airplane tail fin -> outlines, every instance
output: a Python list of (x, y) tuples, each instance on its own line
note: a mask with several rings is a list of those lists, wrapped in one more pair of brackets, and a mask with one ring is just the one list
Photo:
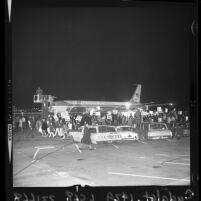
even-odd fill
[(134, 93), (131, 99), (130, 98), (130, 102), (136, 103), (140, 103), (141, 89), (142, 85), (140, 84), (138, 84)]

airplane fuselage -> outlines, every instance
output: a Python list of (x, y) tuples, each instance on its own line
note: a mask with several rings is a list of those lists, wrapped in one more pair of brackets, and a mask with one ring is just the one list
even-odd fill
[(56, 101), (52, 103), (51, 109), (55, 111), (66, 111), (66, 109), (79, 108), (85, 108), (89, 110), (90, 109), (101, 110), (101, 108), (105, 110), (107, 109), (110, 110), (118, 110), (133, 109), (138, 107), (141, 106), (140, 99), (141, 90), (141, 86), (142, 85), (138, 84), (133, 95), (129, 101), (125, 102), (104, 101), (95, 101), (77, 100), (68, 100)]
[(104, 107), (112, 107), (117, 106), (115, 107), (121, 106), (125, 106), (129, 103), (127, 102), (116, 102), (106, 101), (108, 102), (104, 101), (89, 101), (68, 100), (69, 101), (64, 101), (62, 102), (66, 103), (67, 106), (72, 106), (77, 107), (75, 106), (79, 107), (77, 106), (88, 107), (92, 107), (90, 106), (98, 107), (98, 106), (102, 107), (106, 106)]

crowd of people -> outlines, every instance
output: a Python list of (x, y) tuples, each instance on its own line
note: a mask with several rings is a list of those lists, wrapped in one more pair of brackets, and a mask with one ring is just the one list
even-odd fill
[(138, 109), (134, 113), (126, 114), (122, 112), (112, 113), (113, 112), (107, 113), (103, 113), (99, 115), (87, 113), (81, 114), (70, 114), (68, 119), (62, 118), (61, 113), (53, 114), (49, 113), (47, 118), (41, 118), (40, 116), (28, 115), (16, 115), (14, 121), (14, 129), (16, 132), (25, 130), (36, 131), (40, 133), (44, 137), (54, 137), (58, 136), (64, 139), (68, 138), (68, 134), (70, 130), (75, 130), (84, 125), (84, 124), (93, 125), (111, 125), (116, 126), (123, 125), (127, 125), (131, 126), (135, 128), (139, 127), (142, 122), (163, 122), (167, 124), (169, 128), (174, 127), (177, 122), (180, 122), (189, 125), (189, 115), (183, 112), (179, 112), (174, 109), (168, 112), (148, 111), (143, 111), (142, 109)]

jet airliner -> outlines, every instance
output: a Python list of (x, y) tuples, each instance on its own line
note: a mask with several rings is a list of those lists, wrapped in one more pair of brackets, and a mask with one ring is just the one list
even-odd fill
[(102, 101), (97, 101), (71, 100), (55, 101), (53, 102), (51, 108), (50, 106), (50, 111), (54, 112), (54, 113), (66, 111), (72, 111), (74, 107), (75, 108), (84, 108), (87, 110), (101, 111), (118, 110), (130, 110), (138, 108), (143, 106), (145, 105), (140, 103), (141, 91), (142, 85), (140, 84), (138, 84), (131, 98), (128, 102), (122, 102)]

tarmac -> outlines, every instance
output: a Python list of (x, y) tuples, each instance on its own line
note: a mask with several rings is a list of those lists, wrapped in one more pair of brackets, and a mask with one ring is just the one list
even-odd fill
[(131, 186), (158, 185), (162, 186), (173, 185), (190, 185), (190, 137), (175, 139), (144, 141), (116, 143), (101, 144), (95, 145), (97, 149), (93, 150), (83, 149), (79, 151), (80, 143), (74, 144), (69, 140), (58, 137), (54, 138), (43, 137), (35, 133), (33, 137), (27, 132), (15, 133), (13, 137), (13, 187), (64, 187), (76, 185), (103, 186)]

